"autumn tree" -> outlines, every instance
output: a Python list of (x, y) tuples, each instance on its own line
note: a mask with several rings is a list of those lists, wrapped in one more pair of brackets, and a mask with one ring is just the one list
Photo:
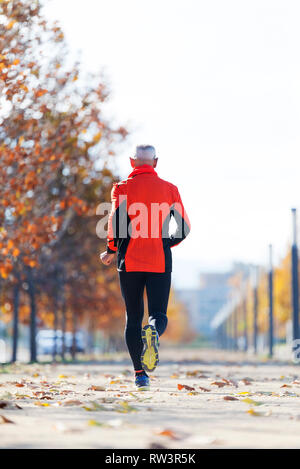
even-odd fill
[[(113, 156), (116, 143), (123, 140), (127, 133), (124, 128), (113, 128), (102, 114), (102, 103), (108, 98), (108, 92), (102, 76), (89, 78), (88, 83), (81, 77), (80, 66), (76, 64), (68, 65), (65, 59), (67, 53), (63, 32), (57, 24), (49, 24), (42, 15), (40, 3), (26, 0), (5, 0), (0, 3), (0, 84), (3, 98), (2, 103), (0, 139), (1, 154), (0, 167), (0, 249), (1, 253), (0, 274), (7, 283), (13, 283), (15, 291), (13, 303), (15, 322), (17, 327), (20, 281), (26, 281), (30, 298), (31, 360), (36, 361), (35, 335), (36, 331), (36, 288), (38, 267), (42, 257), (51, 260), (52, 251), (65, 235), (74, 217), (86, 213), (91, 209), (88, 199), (84, 198), (87, 185), (93, 186), (93, 182), (98, 180), (104, 161)], [(97, 169), (99, 158), (103, 161)]]
[(285, 337), (286, 331), (286, 324), (289, 319), (291, 319), (292, 303), (291, 278), (291, 259), (290, 248), (288, 252), (284, 257), (279, 264), (275, 269), (274, 274), (274, 314), (276, 322), (277, 328), (277, 332), (280, 338)]
[(168, 310), (168, 326), (166, 331), (164, 335), (164, 340), (171, 344), (188, 343), (195, 339), (197, 334), (195, 332), (192, 327), (191, 322), (187, 308), (180, 302), (176, 296), (176, 292), (171, 288)]

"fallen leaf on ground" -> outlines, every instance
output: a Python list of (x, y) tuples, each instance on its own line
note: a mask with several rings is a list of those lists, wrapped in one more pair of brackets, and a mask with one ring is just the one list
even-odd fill
[(96, 402), (93, 401), (88, 403), (90, 404), (86, 406), (83, 406), (83, 410), (84, 409), (87, 411), (104, 411), (106, 410), (104, 406), (100, 405)]
[(189, 391), (194, 391), (195, 389), (195, 388), (190, 386), (181, 384), (177, 384), (178, 391), (179, 390), (185, 389)]
[(204, 387), (199, 386), (199, 389), (203, 391), (204, 392), (211, 392), (211, 390)]
[(251, 378), (244, 378), (240, 381), (244, 384), (247, 385), (251, 385), (253, 381)]
[(51, 405), (49, 403), (45, 403), (37, 401), (36, 402), (35, 400), (34, 405), (43, 407), (47, 407)]
[(84, 404), (79, 400), (65, 400), (67, 401), (63, 401), (62, 405), (65, 406), (78, 406)]
[(246, 411), (246, 412), (251, 415), (254, 416), (264, 416), (266, 417), (271, 415), (272, 413), (272, 411), (270, 410), (267, 412), (260, 412), (256, 411), (252, 408)]
[(5, 424), (12, 424), (16, 423), (2, 415), (0, 415), (0, 417), (2, 420), (2, 422), (0, 423)]
[(193, 371), (188, 371), (186, 372), (186, 376), (198, 376), (196, 375), (200, 373), (200, 372), (199, 370), (195, 370)]
[(32, 395), (41, 400), (53, 400), (53, 397), (49, 395), (48, 395), (42, 391), (38, 392), (33, 392)]
[(130, 405), (129, 405), (127, 401), (123, 401), (119, 403), (119, 407), (115, 409), (116, 411), (122, 413), (137, 412), (137, 409), (134, 407)]
[(232, 396), (224, 396), (223, 399), (227, 401), (238, 401), (239, 399)]
[(215, 385), (219, 387), (220, 388), (226, 386), (227, 383), (219, 381), (215, 381), (211, 383), (211, 385)]
[(223, 377), (223, 381), (227, 382), (226, 383), (235, 387), (238, 388), (238, 384), (237, 381), (233, 380), (235, 379), (224, 380), (224, 379)]
[(164, 430), (156, 432), (155, 433), (160, 436), (164, 436), (174, 440), (178, 440), (179, 438), (177, 434), (172, 430), (168, 429), (164, 429)]
[(252, 405), (257, 406), (264, 405), (264, 402), (262, 402), (254, 401), (254, 400), (250, 398), (246, 398), (242, 400), (242, 402)]
[(89, 426), (96, 426), (100, 427), (104, 426), (104, 424), (95, 420), (89, 420), (88, 423)]
[(7, 409), (13, 409), (17, 408), (18, 409), (22, 409), (22, 407), (17, 404), (13, 403), (14, 402), (4, 401), (0, 401), (0, 409), (6, 408)]
[(97, 391), (105, 391), (105, 387), (96, 385), (93, 385), (89, 387), (88, 390)]

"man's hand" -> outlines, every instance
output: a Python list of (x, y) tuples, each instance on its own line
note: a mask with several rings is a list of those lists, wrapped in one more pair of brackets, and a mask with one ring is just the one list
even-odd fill
[(114, 258), (115, 253), (107, 253), (107, 251), (106, 251), (102, 253), (101, 252), (100, 258), (103, 264), (107, 266), (109, 266), (112, 262)]

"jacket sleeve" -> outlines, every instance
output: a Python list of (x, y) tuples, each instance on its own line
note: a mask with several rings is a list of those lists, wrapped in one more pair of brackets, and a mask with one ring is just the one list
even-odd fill
[(176, 186), (174, 194), (174, 202), (171, 207), (171, 216), (173, 216), (176, 222), (177, 226), (176, 232), (170, 237), (170, 247), (173, 247), (179, 244), (187, 237), (190, 232), (191, 226), (189, 219), (182, 202), (181, 197)]
[(108, 253), (115, 253), (117, 250), (117, 240), (116, 225), (117, 211), (119, 204), (119, 194), (118, 185), (114, 183), (111, 193), (111, 198), (112, 206), (108, 221), (108, 226), (107, 245), (106, 249)]

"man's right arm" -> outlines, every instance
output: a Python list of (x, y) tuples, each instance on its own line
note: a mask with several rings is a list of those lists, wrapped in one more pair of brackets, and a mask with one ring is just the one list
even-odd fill
[(191, 225), (183, 204), (177, 187), (176, 186), (174, 196), (174, 202), (171, 208), (171, 215), (174, 216), (177, 226), (176, 232), (170, 237), (170, 247), (176, 246), (182, 242), (188, 235), (190, 233)]

